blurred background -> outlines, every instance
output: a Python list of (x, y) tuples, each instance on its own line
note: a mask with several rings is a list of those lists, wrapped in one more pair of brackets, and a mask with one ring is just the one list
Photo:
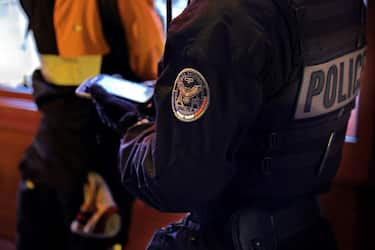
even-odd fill
[[(30, 144), (38, 124), (40, 116), (31, 98), (31, 76), (34, 70), (40, 67), (40, 63), (32, 31), (28, 31), (28, 20), (18, 0), (0, 0), (0, 250), (14, 250), (16, 205), (16, 194), (19, 180), (18, 163), (26, 147)], [(140, 250), (145, 248), (155, 230), (181, 218), (182, 214), (162, 214), (155, 210), (150, 208), (140, 201), (135, 201), (131, 222), (130, 240), (126, 249)], [(155, 0), (155, 8), (163, 23), (165, 32), (166, 18), (166, 0)], [(173, 0), (173, 17), (179, 15), (187, 5), (187, 0)]]
[[(40, 66), (40, 64), (33, 35), (31, 31), (28, 31), (28, 22), (27, 17), (22, 9), (18, 0), (0, 0), (0, 82), (0, 86), (11, 88), (18, 88), (21, 90), (25, 87), (30, 86), (30, 77), (33, 71)], [(166, 4), (165, 0), (155, 0), (155, 7), (163, 22), (164, 28), (166, 23)], [(187, 4), (187, 0), (173, 0), (173, 8), (172, 12), (174, 17), (180, 14)]]
[[(28, 32), (28, 21), (17, 0), (0, 0), (0, 250), (14, 249), (17, 189), (19, 180), (18, 163), (26, 147), (31, 141), (38, 125), (40, 117), (30, 95), (30, 75), (40, 65), (32, 32)], [(353, 112), (349, 127), (341, 165), (331, 192), (321, 197), (322, 205), (332, 224), (339, 242), (340, 250), (371, 250), (375, 249), (373, 224), (375, 226), (375, 195), (374, 186), (375, 182), (373, 170), (374, 161), (375, 71), (375, 10), (370, 5), (368, 19), (368, 52), (366, 69), (362, 77), (361, 98), (357, 100), (357, 107)], [(144, 249), (154, 230), (180, 218), (181, 214), (162, 214), (137, 201), (134, 205), (134, 210), (131, 221), (130, 241), (127, 249), (134, 250)], [(162, 20), (166, 24), (165, 0), (155, 0), (155, 7)], [(175, 17), (186, 7), (187, 0), (173, 0), (173, 11)]]

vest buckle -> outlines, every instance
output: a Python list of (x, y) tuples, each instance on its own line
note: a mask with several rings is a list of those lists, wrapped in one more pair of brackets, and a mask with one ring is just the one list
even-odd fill
[(279, 143), (280, 143), (278, 134), (275, 132), (274, 132), (268, 135), (268, 145), (269, 149), (271, 149), (279, 145)]
[(270, 176), (272, 174), (271, 165), (272, 161), (272, 157), (264, 157), (261, 164), (261, 170), (262, 174), (264, 174), (266, 176)]

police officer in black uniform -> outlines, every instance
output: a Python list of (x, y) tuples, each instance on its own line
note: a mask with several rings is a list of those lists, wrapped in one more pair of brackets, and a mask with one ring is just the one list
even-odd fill
[[(191, 212), (184, 220), (157, 232), (149, 246), (148, 250), (205, 249), (267, 250), (316, 249), (337, 249), (333, 234), (318, 205), (318, 194), (327, 191), (339, 165), (348, 120), (359, 89), (359, 80), (365, 57), (364, 23), (365, 15), (362, 0), (193, 0), (181, 15), (172, 21), (168, 34), (164, 56), (161, 64), (155, 93), (156, 121), (141, 119), (125, 132), (120, 149), (120, 166), (123, 184), (134, 194), (162, 212)], [(100, 88), (94, 86), (91, 90), (98, 107), (109, 110), (110, 105), (122, 108), (122, 112), (101, 112), (103, 118), (117, 128), (136, 113), (128, 102), (111, 96)]]

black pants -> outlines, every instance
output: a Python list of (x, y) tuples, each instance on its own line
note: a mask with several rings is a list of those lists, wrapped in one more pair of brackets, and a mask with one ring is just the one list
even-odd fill
[(280, 241), (278, 250), (301, 250), (299, 249), (308, 250), (336, 250), (338, 249), (336, 240), (334, 235), (329, 224), (326, 219), (320, 218), (316, 223), (302, 230), (296, 234), (288, 238), (284, 239)]
[[(127, 239), (127, 232), (130, 219), (130, 211), (133, 198), (122, 188), (119, 174), (117, 170), (117, 160), (118, 138), (103, 127), (98, 126), (96, 113), (91, 101), (76, 97), (74, 93), (75, 87), (60, 87), (47, 83), (37, 70), (33, 76), (34, 98), (42, 115), (40, 125), (32, 143), (25, 153), (20, 165), (21, 173), (23, 182), (29, 180), (35, 183), (35, 187), (27, 189), (22, 181), (18, 196), (17, 219), (17, 250), (40, 249), (106, 249), (109, 243), (95, 240), (91, 241), (76, 237), (70, 233), (70, 224), (79, 210), (82, 200), (83, 184), (89, 171), (96, 171), (105, 178), (118, 205), (123, 219), (123, 229), (116, 242), (126, 243)], [(100, 129), (100, 136), (97, 135)]]
[(233, 241), (233, 233), (230, 228), (225, 228), (226, 222), (218, 223), (203, 230), (197, 230), (192, 228), (185, 222), (173, 224), (156, 232), (147, 249), (148, 250), (337, 250), (337, 244), (329, 224), (325, 218), (318, 217), (315, 222), (291, 235), (286, 238), (281, 238), (272, 234), (270, 238), (277, 239), (275, 244), (271, 244), (273, 247), (265, 246), (270, 242), (264, 242), (268, 239), (259, 239), (267, 244), (257, 245), (256, 241), (250, 242), (254, 239), (248, 239), (247, 245), (252, 245), (245, 249), (242, 246), (236, 247)]

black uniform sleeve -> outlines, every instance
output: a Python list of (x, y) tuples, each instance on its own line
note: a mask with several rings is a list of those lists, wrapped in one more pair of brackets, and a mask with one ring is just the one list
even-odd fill
[[(264, 33), (258, 26), (248, 22), (256, 22), (249, 17), (231, 19), (226, 15), (213, 14), (214, 18), (207, 12), (198, 8), (193, 14), (204, 12), (206, 17), (195, 18), (186, 13), (179, 17), (171, 27), (164, 56), (163, 68), (158, 78), (155, 98), (157, 111), (156, 123), (131, 127), (123, 139), (120, 151), (120, 167), (123, 183), (131, 192), (159, 210), (171, 212), (190, 211), (218, 198), (231, 181), (236, 172), (236, 154), (246, 133), (252, 126), (262, 103), (262, 95), (261, 76), (267, 63), (267, 52), (269, 44)], [(209, 89), (209, 102), (207, 110), (197, 120), (188, 122), (176, 117), (172, 107), (175, 101), (172, 92), (179, 73), (185, 69), (200, 73), (206, 81)]]

